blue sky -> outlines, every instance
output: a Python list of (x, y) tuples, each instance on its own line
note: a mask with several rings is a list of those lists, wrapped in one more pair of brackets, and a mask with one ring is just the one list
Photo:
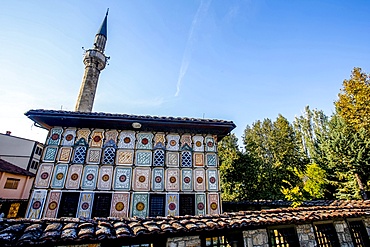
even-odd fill
[(73, 110), (84, 71), (82, 47), (90, 48), (107, 9), (110, 8), (108, 19), (108, 37), (106, 54), (111, 57), (109, 65), (101, 74), (93, 111), (142, 115), (187, 117), (232, 120), (237, 126), (234, 132), (240, 140), (246, 126), (265, 118), (275, 119), (280, 113), (290, 121), (301, 114), (306, 105), (322, 110), (329, 116), (334, 111), (333, 103), (336, 99), (344, 79), (349, 78), (352, 68), (359, 67), (370, 73), (370, 1), (313, 0), (305, 1), (270, 0), (185, 0), (57, 1), (2, 1), (0, 12), (1, 39), (0, 46), (0, 86), (2, 94), (0, 98), (0, 133), (11, 130), (13, 135), (44, 141), (46, 132), (33, 126), (23, 113), (31, 109)]

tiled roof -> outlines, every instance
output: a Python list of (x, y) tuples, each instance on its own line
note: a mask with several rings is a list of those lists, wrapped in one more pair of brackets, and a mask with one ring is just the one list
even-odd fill
[(34, 177), (36, 175), (24, 169), (13, 164), (2, 159), (0, 159), (0, 171), (2, 172), (6, 172), (8, 173), (21, 175)]
[(276, 225), (310, 223), (316, 221), (330, 220), (347, 218), (370, 217), (370, 200), (364, 201), (353, 201), (334, 201), (328, 206), (321, 206), (273, 209), (257, 211), (244, 211), (233, 213), (226, 213), (219, 215), (143, 218), (95, 218), (90, 220), (86, 220), (73, 218), (45, 219), (35, 220), (32, 219), (4, 220), (0, 223), (0, 246), (27, 245), (34, 245), (38, 244), (51, 245), (57, 245), (91, 243), (102, 242), (116, 244), (145, 237), (146, 239), (172, 236), (198, 235), (204, 232), (221, 231), (232, 229), (238, 229), (242, 230), (260, 228)]

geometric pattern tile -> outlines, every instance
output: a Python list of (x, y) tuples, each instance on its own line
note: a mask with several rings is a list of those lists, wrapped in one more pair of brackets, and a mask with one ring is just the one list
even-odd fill
[(49, 134), (50, 136), (49, 135), (48, 145), (59, 145), (59, 143), (61, 139), (61, 135), (63, 131), (63, 129), (59, 127), (55, 128), (54, 128), (50, 130)]
[(181, 152), (181, 167), (192, 167), (192, 155), (190, 151), (185, 151)]
[(72, 147), (61, 147), (59, 151), (58, 161), (64, 163), (69, 163), (71, 155), (73, 150)]
[(48, 146), (45, 151), (44, 154), (43, 161), (48, 162), (54, 162), (55, 160), (58, 148), (59, 147), (53, 146), (55, 147), (51, 146)]
[(139, 166), (151, 166), (152, 162), (152, 152), (150, 151), (137, 151), (136, 154), (136, 159), (135, 164)]
[(87, 159), (86, 163), (89, 164), (99, 164), (100, 162), (101, 154), (102, 150), (99, 148), (89, 148), (88, 152)]
[(216, 154), (212, 154), (211, 152), (211, 154), (207, 153), (206, 156), (207, 166), (210, 167), (216, 167), (217, 165), (217, 156)]
[(179, 153), (177, 152), (167, 152), (166, 157), (166, 165), (170, 167), (178, 167), (179, 165)]
[(117, 151), (117, 155), (116, 164), (119, 165), (131, 165), (133, 164), (133, 160), (134, 152), (133, 150), (124, 150), (120, 149)]
[(73, 163), (79, 164), (83, 164), (85, 161), (86, 153), (86, 149), (88, 149), (84, 146), (77, 146), (75, 149), (73, 161)]
[(116, 151), (114, 147), (108, 147), (104, 149), (103, 162), (101, 163), (105, 164), (109, 164), (113, 165), (114, 164), (115, 156), (115, 151)]
[(154, 151), (154, 155), (153, 166), (164, 166), (165, 160), (165, 151), (161, 149), (159, 149)]
[(193, 165), (198, 166), (204, 166), (204, 154), (202, 153), (194, 153), (194, 162), (195, 164)]

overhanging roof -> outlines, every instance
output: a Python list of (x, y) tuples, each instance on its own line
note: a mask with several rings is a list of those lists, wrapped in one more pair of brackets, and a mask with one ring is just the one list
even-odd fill
[[(43, 128), (50, 129), (55, 126), (69, 127), (86, 128), (120, 129), (129, 130), (151, 131), (200, 134), (208, 134), (217, 135), (219, 141), (237, 126), (232, 121), (228, 121), (211, 119), (198, 119), (192, 118), (170, 117), (144, 116), (122, 114), (100, 113), (92, 113), (67, 111), (43, 110), (30, 110), (24, 114)], [(134, 128), (132, 123), (138, 123), (142, 126), (139, 128)]]

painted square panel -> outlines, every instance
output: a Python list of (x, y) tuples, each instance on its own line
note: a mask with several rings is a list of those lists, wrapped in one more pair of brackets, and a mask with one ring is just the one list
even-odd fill
[(93, 204), (94, 192), (81, 192), (80, 194), (79, 205), (78, 203), (77, 213), (76, 217), (79, 218), (89, 219), (91, 217), (91, 213)]
[(79, 189), (79, 187), (82, 175), (83, 167), (83, 165), (71, 165), (68, 172), (67, 179), (65, 184), (65, 188), (68, 189)]
[(84, 168), (81, 187), (83, 189), (87, 189), (94, 190), (96, 187), (96, 183), (98, 175), (98, 165), (86, 165)]
[(207, 153), (206, 156), (206, 163), (208, 167), (216, 167), (217, 165), (217, 154), (213, 153)]
[(197, 136), (193, 136), (193, 150), (196, 152), (203, 152), (204, 150), (204, 137), (200, 135), (195, 135)]
[(180, 144), (181, 142), (181, 147), (183, 148), (186, 144), (190, 149), (192, 146), (191, 135), (189, 134), (183, 134), (181, 137)]
[(194, 169), (194, 190), (197, 191), (205, 191), (205, 170), (203, 169)]
[(120, 149), (118, 150), (117, 151), (116, 160), (116, 164), (119, 165), (132, 165), (134, 162), (134, 158), (133, 160), (134, 155), (134, 151), (132, 150), (128, 150)]
[(61, 193), (62, 195), (61, 191), (55, 191), (55, 190), (50, 192), (48, 198), (45, 208), (43, 217), (48, 218), (56, 218), (57, 216), (59, 205), (60, 203)]
[(112, 196), (112, 200), (110, 214), (111, 217), (120, 217), (118, 218), (124, 217), (128, 217), (129, 210), (130, 194), (129, 192), (114, 192)]
[(179, 191), (179, 187), (180, 179), (179, 169), (177, 168), (169, 168), (165, 171), (166, 179), (166, 190), (169, 191)]
[(115, 190), (123, 190), (127, 191), (131, 189), (132, 172), (132, 168), (124, 167), (116, 167), (115, 170), (113, 188)]
[(46, 148), (44, 152), (43, 161), (46, 162), (54, 162), (57, 154), (58, 148), (57, 146), (50, 146), (46, 147)]
[(166, 149), (170, 151), (178, 151), (179, 149), (179, 144), (180, 136), (178, 135), (172, 134), (170, 134), (166, 136), (167, 140), (167, 142)]
[(102, 151), (101, 148), (89, 148), (87, 152), (87, 158), (86, 163), (89, 164), (98, 164), (100, 163), (101, 155)]
[(66, 179), (67, 176), (68, 166), (67, 164), (59, 164), (55, 166), (53, 176), (51, 183), (51, 188), (60, 188), (60, 189), (64, 187), (64, 183)]
[(139, 166), (151, 166), (152, 162), (152, 152), (150, 151), (136, 151), (136, 155), (135, 164)]
[(51, 129), (49, 133), (49, 136), (47, 144), (50, 145), (59, 145), (59, 144), (61, 140), (61, 134), (63, 133), (63, 129), (61, 127), (57, 127), (52, 129)]
[(178, 167), (179, 165), (179, 153), (177, 152), (167, 152), (166, 155), (166, 165), (169, 167)]
[(101, 148), (103, 143), (103, 140), (104, 130), (100, 129), (96, 129), (92, 131), (91, 136), (90, 143), (90, 147), (94, 147)]
[(154, 137), (154, 147), (164, 147), (165, 143), (165, 134), (163, 133), (156, 133)]
[(97, 186), (99, 190), (109, 190), (111, 189), (113, 170), (113, 166), (101, 166), (100, 168), (98, 182), (98, 186)]
[(58, 160), (61, 163), (69, 163), (73, 149), (72, 147), (62, 147), (59, 149)]
[(31, 198), (29, 201), (26, 217), (26, 218), (37, 219), (41, 218), (41, 215), (43, 210), (47, 195), (47, 190), (34, 190), (32, 194)]
[(77, 132), (77, 140), (80, 140), (82, 137), (86, 142), (90, 139), (89, 138), (91, 132), (90, 129), (84, 128), (86, 129), (79, 129)]
[(166, 197), (166, 214), (164, 215), (174, 216), (178, 216), (179, 214), (179, 194), (175, 193), (171, 193), (173, 194), (167, 194)]
[(153, 168), (152, 173), (152, 190), (155, 191), (163, 191), (164, 189), (164, 169), (162, 168)]
[(196, 204), (195, 202), (196, 207), (196, 211), (195, 209), (196, 215), (205, 215), (206, 213), (206, 195), (203, 193), (197, 193), (196, 195), (195, 193), (195, 198)]
[(73, 146), (75, 141), (76, 135), (76, 129), (74, 128), (69, 128), (65, 130), (63, 134), (62, 145), (65, 146)]
[(218, 171), (215, 169), (208, 169), (207, 172), (207, 186), (209, 191), (217, 191), (219, 190), (218, 185)]
[(207, 213), (211, 215), (220, 214), (221, 208), (220, 209), (219, 194), (217, 193), (208, 193), (208, 199), (207, 197), (208, 205), (208, 211)]
[(197, 166), (201, 167), (204, 166), (204, 154), (202, 153), (196, 153), (192, 154), (194, 155), (194, 165)]
[(139, 149), (151, 150), (152, 149), (153, 141), (153, 134), (151, 133), (138, 133), (137, 135), (137, 139), (136, 148)]
[(205, 139), (205, 141), (206, 145), (205, 145), (207, 153), (208, 152), (216, 152), (216, 143), (215, 138), (218, 138), (215, 136), (216, 137), (208, 136)]
[(129, 149), (134, 149), (135, 145), (135, 139), (136, 141), (135, 132), (133, 131), (122, 131), (119, 136), (118, 148)]
[(115, 144), (117, 144), (118, 131), (116, 130), (108, 130), (110, 131), (106, 131), (105, 134), (105, 143), (112, 142)]
[(131, 212), (131, 216), (146, 217), (148, 216), (148, 208), (149, 210), (148, 202), (148, 198), (149, 194), (147, 193), (133, 193), (132, 195)]
[(193, 170), (191, 169), (187, 169), (185, 168), (181, 170), (181, 190), (184, 191), (192, 191), (193, 189)]
[(134, 173), (133, 178), (133, 190), (136, 191), (149, 191), (150, 189), (150, 176), (151, 168), (146, 168), (136, 167), (138, 168), (134, 168), (133, 173)]
[(48, 188), (49, 184), (52, 174), (54, 166), (53, 164), (41, 164), (39, 167), (37, 172), (35, 184), (34, 183), (35, 188)]

